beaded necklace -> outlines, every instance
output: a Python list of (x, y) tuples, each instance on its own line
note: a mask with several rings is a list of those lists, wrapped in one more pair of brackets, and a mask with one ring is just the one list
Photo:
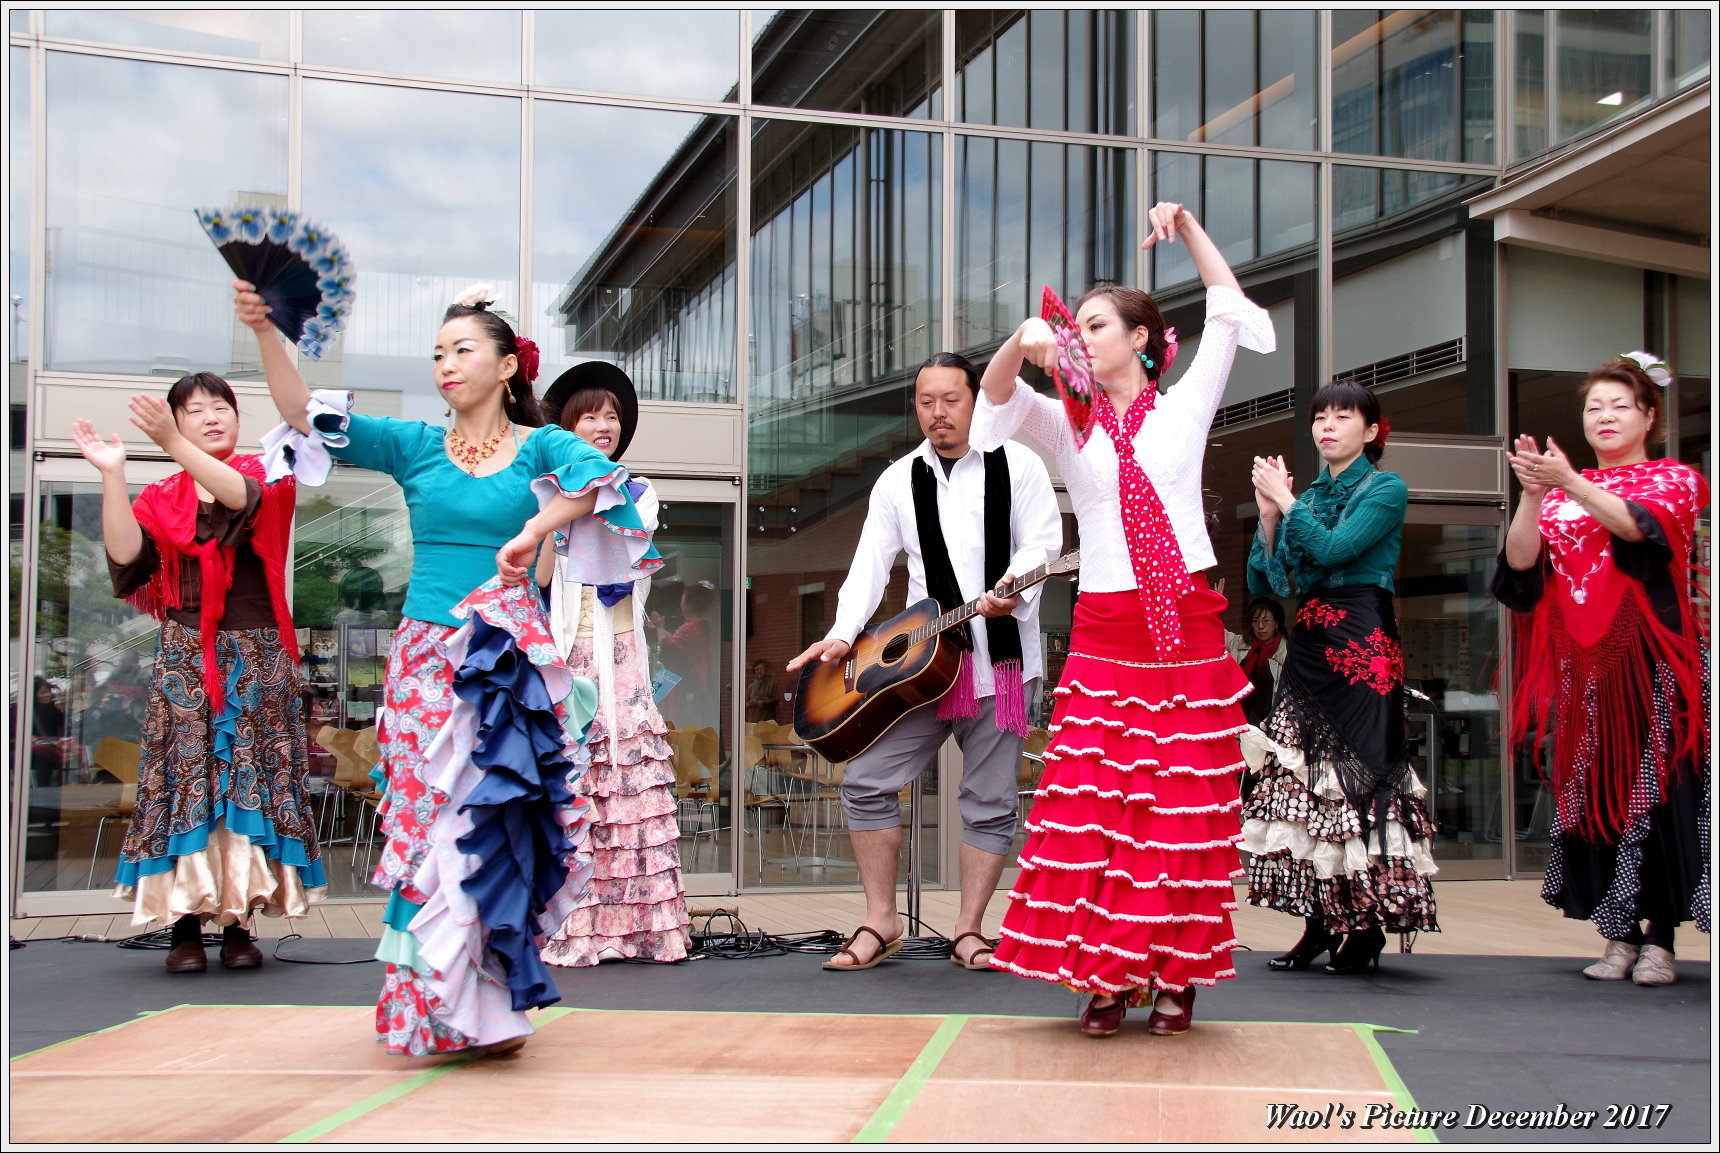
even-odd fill
[(511, 421), (491, 437), (476, 445), (467, 441), (454, 429), (450, 428), (446, 435), (447, 449), (457, 466), (476, 477), (476, 467), (497, 453), (504, 438), (512, 428)]

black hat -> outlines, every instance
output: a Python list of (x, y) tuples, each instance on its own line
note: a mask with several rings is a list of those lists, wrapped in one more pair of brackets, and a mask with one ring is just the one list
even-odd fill
[(608, 391), (615, 397), (621, 425), (618, 441), (609, 458), (619, 460), (632, 440), (638, 426), (638, 400), (634, 384), (623, 370), (611, 363), (593, 360), (576, 365), (560, 374), (544, 393), (541, 402), (546, 417), (558, 425), (562, 423), (564, 407), (575, 392), (588, 388), (598, 388)]

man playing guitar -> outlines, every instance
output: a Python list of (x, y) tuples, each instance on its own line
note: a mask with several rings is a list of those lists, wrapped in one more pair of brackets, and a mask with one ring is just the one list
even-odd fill
[(968, 438), (980, 381), (976, 367), (956, 353), (938, 353), (922, 364), (915, 381), (915, 409), (926, 440), (916, 451), (890, 465), (875, 484), (851, 571), (841, 589), (834, 623), (827, 635), (788, 663), (791, 672), (814, 660), (841, 661), (880, 603), (897, 553), (908, 555), (909, 604), (933, 596), (945, 611), (978, 597), (979, 611), (955, 686), (943, 698), (907, 713), (847, 764), (840, 792), (867, 904), (866, 921), (824, 968), (842, 970), (868, 969), (900, 949), (904, 929), (896, 908), (896, 872), (902, 837), (899, 796), (951, 734), (964, 754), (959, 798), (963, 830), (960, 858), (962, 892), (952, 960), (971, 969), (989, 968), (990, 946), (981, 933), (982, 916), (1000, 878), (1017, 824), (1017, 777), (1027, 723), (1026, 703), (1036, 699), (1043, 670), (1036, 585), (1006, 599), (993, 595), (1013, 578), (1056, 557), (1063, 536), (1060, 515), (1046, 469), (1034, 452), (1012, 441), (991, 453), (970, 452)]

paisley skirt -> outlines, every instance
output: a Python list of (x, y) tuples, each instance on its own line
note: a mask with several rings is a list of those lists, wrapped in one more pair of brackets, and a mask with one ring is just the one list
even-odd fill
[(225, 704), (219, 715), (210, 715), (199, 630), (169, 620), (160, 632), (141, 741), (135, 810), (118, 864), (116, 895), (133, 901), (133, 923), (169, 922), (191, 913), (224, 926), (244, 922), (255, 909), (272, 916), (304, 917), (311, 902), (322, 898), (327, 883), (305, 790), (308, 758), (298, 667), (273, 628), (219, 632), (216, 639), (217, 668), (224, 681)]

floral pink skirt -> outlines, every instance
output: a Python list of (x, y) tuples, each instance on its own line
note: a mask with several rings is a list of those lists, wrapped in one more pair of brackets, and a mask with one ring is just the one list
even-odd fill
[[(614, 636), (616, 733), (610, 733), (600, 710), (587, 735), (591, 766), (573, 787), (576, 794), (586, 797), (592, 806), (591, 854), (595, 873), (585, 896), (541, 951), (545, 962), (570, 967), (593, 966), (607, 955), (664, 962), (678, 961), (688, 956), (690, 923), (680, 874), (678, 806), (670, 747), (665, 740), (666, 726), (639, 671), (633, 632)], [(590, 636), (576, 639), (566, 661), (574, 675), (597, 678)]]

